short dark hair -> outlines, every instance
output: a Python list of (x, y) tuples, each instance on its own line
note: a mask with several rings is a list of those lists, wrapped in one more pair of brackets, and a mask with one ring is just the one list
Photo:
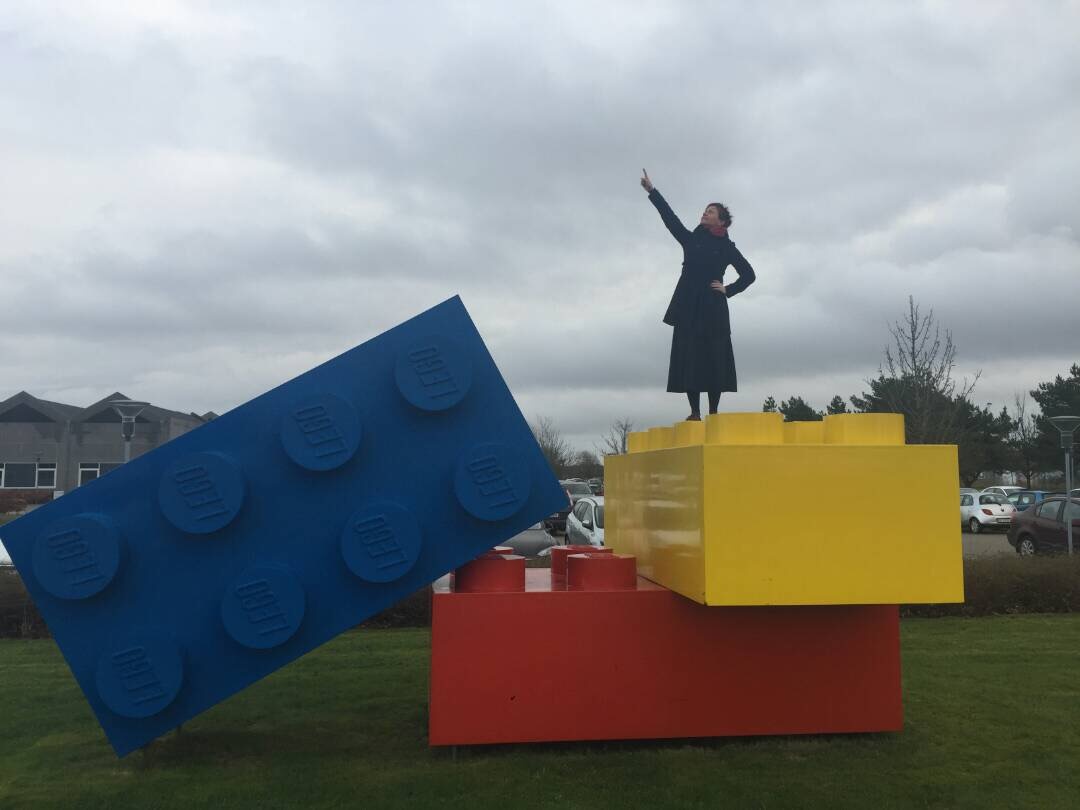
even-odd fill
[(729, 227), (732, 223), (732, 216), (728, 207), (721, 203), (715, 202), (710, 202), (707, 207), (715, 207), (718, 212), (719, 219)]

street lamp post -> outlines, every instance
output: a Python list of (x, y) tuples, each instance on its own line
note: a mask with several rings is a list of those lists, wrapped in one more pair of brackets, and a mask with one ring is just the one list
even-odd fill
[(131, 441), (134, 435), (135, 420), (144, 408), (148, 406), (148, 402), (128, 400), (114, 400), (107, 403), (120, 415), (122, 424), (122, 436), (124, 440), (124, 463), (130, 462), (131, 450)]
[(1080, 425), (1080, 417), (1063, 415), (1050, 417), (1050, 421), (1056, 426), (1061, 435), (1061, 444), (1065, 451), (1066, 496), (1063, 517), (1067, 528), (1068, 554), (1073, 555), (1073, 537), (1072, 518), (1070, 514), (1070, 508), (1072, 504), (1072, 451), (1074, 440), (1074, 433)]

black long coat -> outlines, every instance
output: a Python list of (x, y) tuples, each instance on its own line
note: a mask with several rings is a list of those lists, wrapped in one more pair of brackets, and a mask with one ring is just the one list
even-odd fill
[[(649, 194), (649, 199), (657, 209), (666, 227), (682, 246), (684, 254), (682, 272), (663, 320), (668, 325), (686, 327), (696, 335), (730, 335), (730, 324), (727, 299), (744, 290), (755, 281), (755, 274), (751, 266), (727, 236), (715, 236), (703, 225), (691, 231), (682, 224), (658, 190), (654, 188)], [(726, 295), (710, 288), (710, 283), (715, 280), (722, 281), (727, 266), (735, 267), (739, 279), (726, 286)]]
[[(727, 299), (746, 289), (755, 279), (754, 271), (727, 235), (715, 236), (704, 225), (690, 231), (682, 224), (659, 192), (654, 189), (648, 194), (667, 228), (683, 247), (684, 257), (682, 271), (663, 321), (674, 327), (667, 385), (668, 392), (737, 391), (737, 374), (731, 342)], [(711, 281), (722, 281), (727, 266), (735, 266), (739, 279), (725, 287), (725, 294), (710, 288)]]

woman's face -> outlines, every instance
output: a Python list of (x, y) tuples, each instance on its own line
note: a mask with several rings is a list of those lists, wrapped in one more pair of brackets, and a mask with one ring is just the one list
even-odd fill
[(720, 219), (718, 209), (714, 206), (711, 205), (706, 207), (700, 221), (703, 226), (712, 227), (720, 226), (722, 223)]

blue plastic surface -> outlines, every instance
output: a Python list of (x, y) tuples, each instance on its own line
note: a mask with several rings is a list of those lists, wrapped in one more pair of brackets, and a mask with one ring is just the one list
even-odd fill
[(456, 297), (1, 528), (0, 535), (117, 754), (127, 754), (556, 511), (566, 499), (461, 302)]

